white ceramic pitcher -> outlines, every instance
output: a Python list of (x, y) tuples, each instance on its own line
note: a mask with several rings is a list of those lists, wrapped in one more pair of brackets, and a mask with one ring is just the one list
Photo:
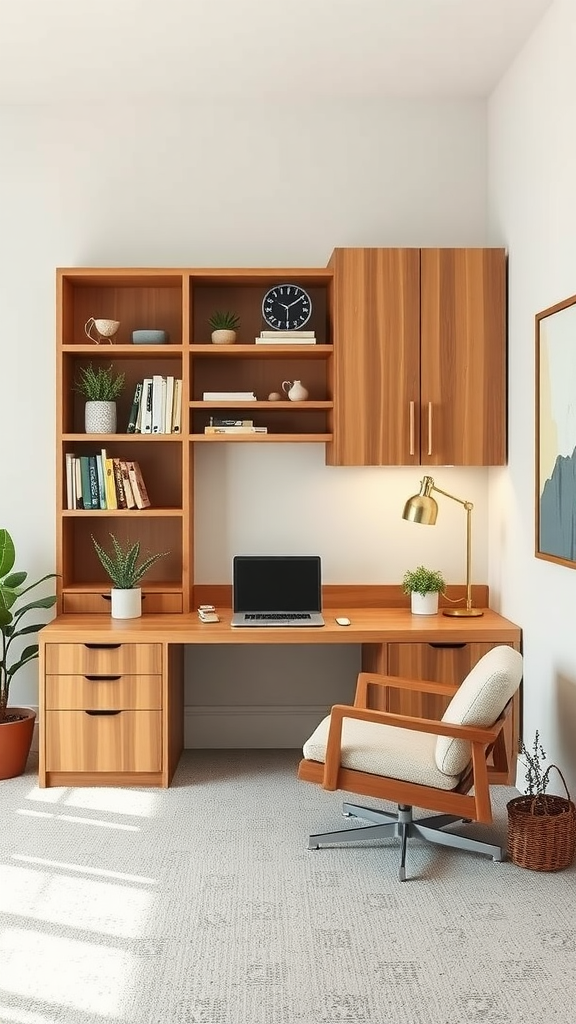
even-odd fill
[(294, 382), (287, 380), (282, 382), (282, 388), (289, 400), (294, 402), (305, 401), (308, 397), (308, 392), (300, 380), (294, 380)]

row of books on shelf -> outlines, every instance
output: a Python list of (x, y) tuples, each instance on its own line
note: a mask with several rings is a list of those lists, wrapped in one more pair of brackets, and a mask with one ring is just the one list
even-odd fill
[(267, 331), (263, 330), (255, 339), (255, 343), (265, 345), (283, 344), (287, 345), (302, 344), (316, 344), (315, 332), (302, 330), (285, 330)]
[(151, 505), (140, 467), (136, 461), (108, 457), (106, 449), (102, 449), (100, 454), (78, 456), (72, 453), (66, 453), (65, 459), (66, 475), (66, 497), (68, 509), (100, 510), (133, 509), (146, 509)]
[(137, 433), (168, 434), (181, 432), (182, 400), (182, 380), (171, 376), (154, 375), (138, 382), (135, 387), (134, 396), (127, 426), (127, 433)]

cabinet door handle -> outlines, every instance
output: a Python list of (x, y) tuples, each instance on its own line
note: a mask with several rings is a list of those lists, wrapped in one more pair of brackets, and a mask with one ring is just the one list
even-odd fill
[(409, 455), (415, 455), (415, 405), (414, 401), (410, 401), (409, 406)]
[(119, 649), (122, 645), (119, 643), (114, 644), (100, 643), (85, 643), (84, 645), (87, 649), (102, 650), (108, 650)]
[(432, 455), (432, 425), (433, 409), (432, 402), (428, 402), (428, 456)]
[(429, 642), (428, 646), (435, 649), (462, 649), (467, 646), (467, 642)]
[(88, 681), (92, 681), (96, 682), (103, 681), (117, 681), (121, 679), (121, 675), (85, 675), (84, 678)]
[(85, 710), (85, 714), (92, 716), (105, 716), (109, 717), (118, 715), (122, 713), (121, 710)]

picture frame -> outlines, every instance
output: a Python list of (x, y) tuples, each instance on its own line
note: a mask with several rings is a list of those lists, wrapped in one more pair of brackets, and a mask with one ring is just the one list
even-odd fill
[(535, 319), (536, 351), (536, 410), (535, 433), (536, 476), (535, 557), (576, 569), (576, 294), (536, 314)]

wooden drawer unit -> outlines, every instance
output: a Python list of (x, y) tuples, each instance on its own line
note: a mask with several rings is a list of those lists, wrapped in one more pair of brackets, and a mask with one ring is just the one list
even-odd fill
[(109, 675), (146, 674), (156, 675), (162, 673), (162, 644), (139, 643), (135, 644), (100, 644), (94, 643), (54, 644), (48, 643), (46, 647), (46, 656), (45, 670), (47, 674)]
[(68, 675), (47, 675), (46, 679), (45, 706), (48, 711), (60, 710), (160, 710), (162, 706), (162, 677), (158, 675), (132, 675), (104, 676), (72, 674)]
[(162, 767), (162, 711), (135, 711), (131, 710), (113, 711), (69, 710), (69, 711), (46, 711), (46, 772), (80, 772), (111, 773), (160, 772)]

